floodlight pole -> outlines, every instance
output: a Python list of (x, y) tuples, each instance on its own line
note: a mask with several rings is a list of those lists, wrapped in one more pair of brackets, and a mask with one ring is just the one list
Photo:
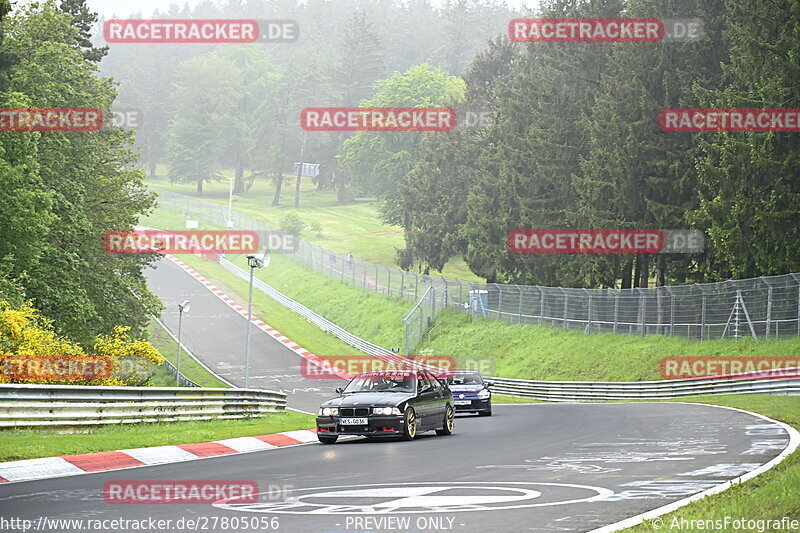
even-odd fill
[(254, 270), (256, 267), (256, 260), (254, 256), (248, 256), (248, 263), (250, 267), (249, 284), (248, 312), (247, 315), (248, 325), (247, 323), (246, 338), (245, 361), (245, 367), (244, 388), (249, 388), (250, 349), (250, 332), (252, 320), (252, 310), (253, 288)]
[(176, 376), (176, 387), (180, 385), (180, 378), (181, 374), (180, 370), (181, 364), (181, 342), (182, 320), (182, 316), (184, 311), (189, 312), (190, 304), (189, 300), (185, 300), (178, 305), (179, 311), (178, 343), (177, 361)]
[(269, 265), (270, 259), (269, 250), (267, 249), (259, 256), (251, 255), (247, 255), (248, 265), (250, 267), (248, 308), (247, 317), (248, 323), (246, 329), (246, 337), (244, 383), (244, 388), (249, 388), (250, 352), (250, 334), (252, 319), (252, 310), (253, 290), (254, 272), (255, 268), (261, 268)]

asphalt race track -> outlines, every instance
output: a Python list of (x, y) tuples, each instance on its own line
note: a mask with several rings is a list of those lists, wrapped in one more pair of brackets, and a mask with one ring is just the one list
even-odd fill
[[(244, 386), (245, 337), (247, 320), (233, 310), (199, 281), (169, 260), (163, 259), (156, 264), (156, 268), (148, 269), (146, 273), (150, 289), (160, 297), (165, 307), (161, 319), (176, 336), (178, 329), (178, 303), (186, 299), (191, 301), (191, 310), (183, 316), (181, 342), (217, 374), (238, 386)], [(345, 384), (344, 380), (332, 379), (304, 379), (301, 374), (301, 358), (281, 343), (255, 327), (251, 327), (250, 368), (250, 387), (281, 391), (287, 394), (288, 405), (293, 408), (315, 413), (322, 401), (335, 396), (334, 389)], [(260, 317), (269, 324), (269, 317)]]
[[(421, 435), (413, 442), (348, 439), (333, 445), (309, 444), (165, 465), (0, 485), (0, 518), (30, 520), (39, 531), (94, 531), (86, 520), (107, 520), (99, 531), (135, 531), (110, 520), (172, 520), (144, 531), (277, 531), (295, 533), (390, 531), (520, 532), (589, 531), (687, 497), (755, 469), (780, 453), (789, 443), (789, 434), (780, 426), (740, 411), (693, 404), (625, 403), (620, 404), (555, 404), (495, 406), (493, 417), (458, 417), (453, 436)], [(237, 383), (241, 364), (241, 326), (245, 323), (192, 277), (164, 261), (160, 269), (149, 276), (154, 289), (172, 309), (179, 298), (192, 299), (191, 316), (184, 316), (184, 340), (199, 357), (220, 357), (216, 369)], [(102, 493), (106, 482), (121, 480), (243, 480), (256, 482), (263, 493), (256, 504), (221, 500), (213, 504), (107, 504)], [(308, 382), (298, 378), (299, 357), (263, 333), (253, 334), (253, 385), (296, 391), (291, 401), (308, 408), (328, 392), (308, 390)], [(165, 320), (174, 328), (176, 318), (167, 313)], [(56, 519), (85, 521), (58, 525)]]
[[(232, 518), (257, 518), (279, 524), (278, 531), (296, 533), (395, 531), (519, 532), (587, 531), (663, 505), (718, 484), (767, 462), (789, 443), (783, 428), (742, 412), (692, 404), (627, 404), (496, 406), (493, 418), (458, 417), (453, 436), (422, 435), (415, 441), (369, 442), (359, 437), (332, 445), (311, 444), (187, 462), (71, 477), (0, 485), (0, 514), (7, 518), (41, 519), (171, 519), (174, 528), (179, 519), (208, 520), (209, 531), (231, 531)], [(105, 482), (119, 480), (253, 480), (265, 494), (258, 504), (124, 505), (105, 503), (102, 492)], [(270, 531), (238, 525), (237, 531)], [(54, 528), (42, 531), (82, 531), (76, 528)], [(229, 529), (218, 526), (227, 518)]]

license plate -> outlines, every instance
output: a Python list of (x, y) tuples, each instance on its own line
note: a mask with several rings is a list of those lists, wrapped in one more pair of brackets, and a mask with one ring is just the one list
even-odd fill
[(471, 405), (472, 402), (469, 400), (456, 400), (452, 403), (454, 403), (454, 405)]
[(367, 425), (368, 423), (367, 418), (340, 418), (340, 425)]

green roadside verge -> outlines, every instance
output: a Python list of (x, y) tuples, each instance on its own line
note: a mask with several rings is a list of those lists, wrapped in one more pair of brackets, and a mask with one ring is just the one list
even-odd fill
[[(260, 435), (315, 427), (315, 416), (289, 411), (252, 418), (241, 419), (112, 425), (88, 429), (86, 433), (67, 433), (54, 429), (13, 429), (0, 431), (0, 461), (8, 461), (98, 452), (132, 448), (207, 442), (236, 437)], [(86, 430), (87, 426), (83, 426), (80, 430)]]
[[(608, 334), (588, 335), (545, 325), (513, 324), (498, 320), (472, 319), (467, 315), (450, 310), (443, 313), (415, 352), (426, 355), (448, 355), (460, 360), (467, 360), (495, 369), (487, 374), (511, 378), (548, 380), (625, 381), (660, 380), (660, 360), (665, 357), (769, 356), (800, 357), (800, 337), (779, 340), (727, 339), (700, 341), (654, 335), (636, 336)], [(306, 266), (277, 254), (267, 269), (256, 269), (256, 276), (286, 295), (358, 336), (386, 348), (404, 347), (404, 328), (401, 319), (411, 306), (410, 302), (369, 292), (315, 272)], [(258, 291), (254, 291), (255, 306), (267, 312), (258, 316), (286, 335), (318, 355), (340, 355), (356, 353), (352, 348), (307, 322)], [(226, 271), (214, 262), (184, 254), (181, 259), (200, 272), (241, 304), (246, 303), (247, 283)], [(144, 223), (164, 229), (185, 227), (185, 220), (180, 213), (160, 209)], [(238, 266), (245, 266), (244, 258), (228, 256)], [(200, 229), (219, 229), (200, 219)]]

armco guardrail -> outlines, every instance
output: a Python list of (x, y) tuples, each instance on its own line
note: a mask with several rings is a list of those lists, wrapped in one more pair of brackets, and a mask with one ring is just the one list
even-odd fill
[(590, 401), (667, 399), (701, 395), (758, 393), (767, 394), (800, 395), (800, 378), (791, 376), (783, 377), (777, 374), (760, 378), (695, 379), (631, 382), (567, 382), (526, 380), (491, 377), (485, 378), (494, 382), (492, 390), (496, 393), (547, 401)]
[[(495, 384), (492, 390), (497, 393), (542, 400), (557, 401), (593, 401), (639, 399), (664, 399), (709, 394), (763, 393), (800, 395), (800, 379), (781, 379), (782, 374), (789, 371), (784, 369), (759, 375), (758, 380), (752, 377), (742, 378), (696, 380), (698, 379), (631, 382), (569, 382), (543, 381), (489, 377)], [(299, 314), (323, 330), (329, 332), (350, 345), (368, 354), (385, 360), (400, 357), (392, 352), (358, 337), (288, 297), (262, 281), (254, 278), (254, 287), (284, 306)], [(247, 272), (224, 258), (220, 258), (220, 264), (230, 272), (244, 280), (250, 279)]]
[(286, 395), (279, 392), (256, 389), (129, 387), (113, 387), (64, 385), (0, 384), (0, 427), (68, 426), (150, 422), (244, 418), (284, 410), (286, 403)]
[[(776, 338), (800, 335), (800, 273), (712, 283), (625, 289), (593, 289), (473, 283), (450, 278), (435, 277), (373, 264), (339, 254), (303, 240), (298, 240), (298, 247), (289, 257), (327, 276), (366, 290), (419, 303), (405, 318), (407, 355), (421, 342), (424, 331), (444, 309), (470, 310), (473, 317), (504, 320), (511, 323), (541, 324), (588, 333), (612, 333), (635, 335), (657, 334), (702, 340), (716, 338)], [(229, 220), (235, 228), (254, 230), (270, 230), (265, 224), (218, 204), (168, 191), (159, 191), (159, 202), (189, 216), (201, 218), (224, 227)]]

